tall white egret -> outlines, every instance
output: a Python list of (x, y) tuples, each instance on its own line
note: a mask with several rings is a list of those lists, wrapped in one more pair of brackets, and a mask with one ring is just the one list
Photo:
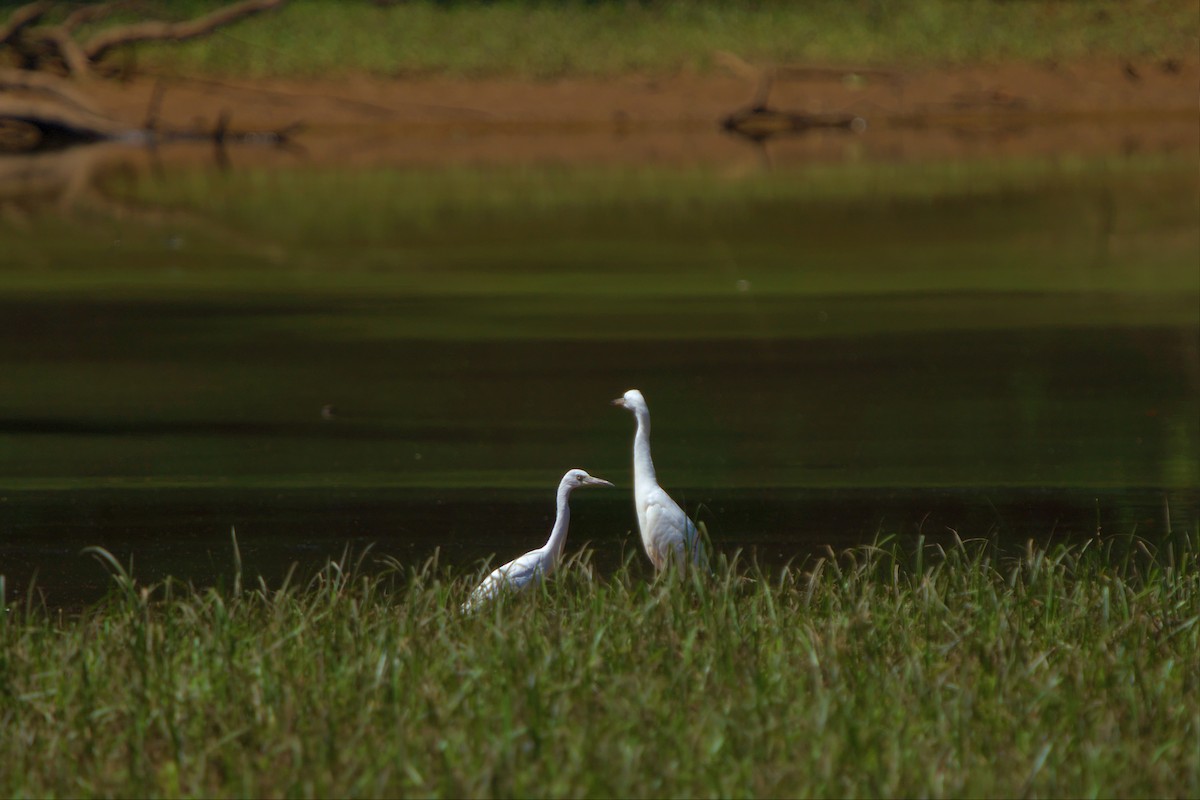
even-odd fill
[(569, 498), (574, 489), (586, 486), (614, 486), (610, 482), (592, 476), (582, 469), (571, 469), (564, 474), (557, 491), (557, 516), (548, 540), (542, 547), (531, 551), (493, 570), (472, 593), (462, 607), (462, 612), (471, 612), (495, 598), (499, 593), (507, 591), (519, 591), (539, 582), (556, 568), (561, 558), (567, 535), (570, 517)]
[(641, 392), (632, 388), (612, 403), (630, 410), (636, 418), (637, 426), (633, 449), (634, 491), (635, 506), (643, 545), (656, 570), (661, 571), (673, 562), (683, 565), (689, 562), (699, 565), (705, 564), (703, 546), (695, 526), (680, 507), (658, 484), (649, 444), (650, 418), (648, 406)]

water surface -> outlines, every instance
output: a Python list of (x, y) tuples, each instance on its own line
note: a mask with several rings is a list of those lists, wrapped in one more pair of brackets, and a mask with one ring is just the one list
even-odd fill
[(1200, 473), (1200, 212), (1195, 154), (928, 164), (844, 163), (729, 175), (713, 168), (614, 170), (562, 167), (354, 170), (292, 166), (222, 172), (189, 164), (97, 170), (87, 200), (66, 209), (25, 197), (9, 202), (0, 257), (0, 561), (11, 599), (35, 581), (52, 605), (95, 597), (104, 573), (78, 550), (102, 544), (150, 580), (169, 574), (205, 582), (231, 570), (230, 529), (236, 527), (247, 569), (277, 580), (294, 560), (311, 565), (353, 546), (412, 562), (435, 552), (465, 571), (493, 552), (505, 559), (541, 543), (551, 522), (554, 485), (568, 467), (584, 467), (621, 488), (577, 494), (571, 544), (590, 542), (602, 567), (637, 547), (629, 486), (633, 419), (607, 401), (636, 385), (651, 402), (656, 463), (664, 485), (707, 524), (716, 546), (778, 563), (887, 534), (987, 536), (1011, 541), (1107, 531), (1161, 538), (1169, 530), (1196, 530)]

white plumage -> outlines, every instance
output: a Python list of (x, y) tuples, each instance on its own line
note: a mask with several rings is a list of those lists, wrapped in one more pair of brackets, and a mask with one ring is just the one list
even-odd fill
[(545, 546), (529, 552), (493, 570), (472, 593), (462, 607), (462, 612), (471, 612), (495, 598), (500, 593), (506, 591), (520, 591), (540, 581), (556, 568), (561, 557), (567, 535), (570, 517), (569, 496), (574, 489), (583, 486), (613, 486), (611, 482), (590, 476), (585, 470), (573, 469), (565, 473), (558, 487), (556, 520)]
[(658, 484), (649, 446), (650, 420), (648, 406), (641, 392), (632, 388), (612, 403), (632, 411), (638, 424), (633, 449), (634, 493), (635, 505), (643, 545), (656, 570), (661, 571), (673, 563), (682, 565), (689, 563), (700, 565), (705, 563), (705, 554), (696, 527), (679, 506)]

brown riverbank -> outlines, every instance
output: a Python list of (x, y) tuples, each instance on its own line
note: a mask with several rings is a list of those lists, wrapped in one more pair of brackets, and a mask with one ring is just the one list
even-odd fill
[(781, 71), (766, 97), (770, 108), (797, 113), (848, 113), (864, 118), (867, 131), (817, 130), (769, 138), (764, 146), (720, 130), (721, 118), (762, 98), (755, 74), (734, 70), (716, 74), (547, 81), (355, 78), (326, 81), (221, 81), (145, 76), (126, 83), (98, 82), (85, 89), (100, 110), (135, 127), (145, 118), (156, 84), (163, 88), (158, 123), (167, 128), (210, 128), (225, 113), (234, 129), (273, 129), (302, 121), (302, 155), (236, 154), (236, 159), (302, 158), (312, 163), (341, 165), (569, 163), (626, 164), (758, 164), (764, 156), (772, 163), (857, 159), (900, 160), (994, 156), (1097, 155), (1190, 150), (1200, 147), (1200, 121), (1197, 111), (1200, 65), (1196, 61), (1098, 62), (1087, 63), (1009, 64), (946, 69), (856, 71), (849, 67), (812, 66)]

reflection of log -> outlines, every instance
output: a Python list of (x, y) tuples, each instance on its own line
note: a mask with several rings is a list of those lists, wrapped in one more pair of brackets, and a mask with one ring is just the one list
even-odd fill
[(101, 58), (113, 48), (140, 42), (160, 40), (181, 41), (202, 36), (220, 27), (240, 19), (281, 6), (287, 0), (245, 0), (217, 10), (198, 18), (184, 22), (172, 23), (155, 21), (122, 26), (101, 32), (83, 45), (83, 51), (92, 62)]
[(857, 132), (866, 130), (866, 122), (861, 116), (845, 113), (814, 113), (790, 112), (771, 109), (764, 105), (755, 105), (732, 113), (722, 120), (722, 127), (726, 130), (760, 142), (781, 135), (798, 134), (814, 129), (840, 129)]
[(82, 207), (89, 212), (88, 218), (100, 217), (117, 220), (134, 220), (143, 225), (176, 229), (182, 226), (243, 251), (275, 263), (282, 263), (287, 250), (257, 234), (249, 236), (191, 211), (136, 204), (106, 190), (109, 179), (121, 174), (135, 176), (147, 168), (140, 163), (149, 156), (142, 151), (132, 151), (116, 143), (102, 143), (91, 147), (0, 158), (0, 232), (8, 225), (23, 225), (48, 207), (63, 212)]
[(69, 208), (88, 192), (95, 176), (95, 166), (113, 153), (105, 144), (97, 146), (0, 158), (0, 209), (24, 208), (28, 210), (47, 203), (61, 209)]

